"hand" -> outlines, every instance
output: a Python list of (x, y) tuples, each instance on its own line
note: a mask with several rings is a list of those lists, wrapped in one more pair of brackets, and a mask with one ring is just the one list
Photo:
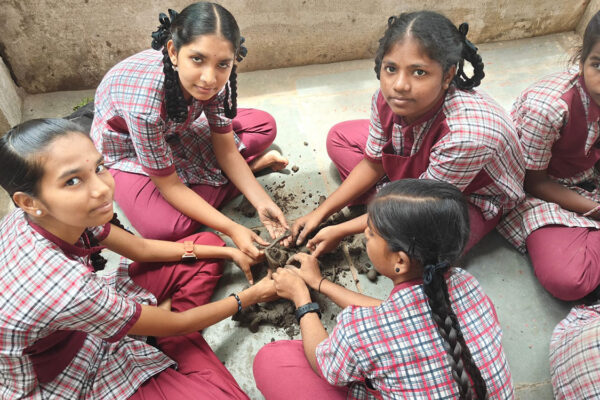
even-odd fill
[(250, 285), (254, 285), (251, 269), (250, 267), (258, 261), (257, 259), (254, 259), (238, 249), (234, 248), (230, 248), (231, 250), (231, 259), (244, 273)]
[(327, 226), (319, 231), (314, 237), (307, 242), (307, 247), (311, 252), (314, 257), (318, 257), (323, 254), (333, 251), (339, 244), (343, 237), (339, 235), (338, 231), (337, 226)]
[(302, 278), (307, 285), (316, 290), (322, 278), (321, 272), (319, 266), (318, 261), (315, 256), (304, 253), (297, 253), (290, 257), (287, 261), (288, 265), (294, 261), (300, 262), (300, 268), (297, 268), (291, 265), (285, 266)]
[(323, 220), (315, 213), (315, 209), (313, 211), (304, 216), (301, 217), (295, 221), (292, 227), (292, 238), (295, 239), (295, 245), (301, 245), (304, 241), (308, 234), (314, 230), (321, 222)]
[(254, 293), (254, 303), (267, 302), (275, 300), (279, 298), (276, 291), (275, 284), (274, 280), (272, 278), (272, 274), (270, 270), (268, 270), (268, 274), (248, 290), (252, 289)]
[(258, 249), (254, 245), (255, 242), (266, 247), (269, 243), (267, 242), (254, 232), (251, 230), (239, 224), (235, 224), (237, 225), (233, 231), (230, 236), (233, 241), (238, 248), (240, 250), (254, 260), (258, 262), (262, 254)]
[[(269, 233), (272, 239), (280, 236), (286, 232), (289, 228), (288, 224), (282, 211), (273, 201), (257, 208), (259, 218)], [(285, 246), (289, 240), (285, 240), (283, 242)]]
[(279, 268), (271, 275), (275, 284), (276, 291), (279, 296), (293, 301), (296, 305), (300, 304), (305, 304), (310, 301), (310, 295), (303, 279), (290, 268), (286, 267), (287, 268)]

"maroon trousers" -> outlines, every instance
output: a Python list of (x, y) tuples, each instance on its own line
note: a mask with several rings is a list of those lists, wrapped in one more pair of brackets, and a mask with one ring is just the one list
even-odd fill
[[(202, 227), (200, 223), (188, 217), (172, 206), (166, 201), (148, 176), (111, 169), (110, 171), (115, 179), (115, 191), (114, 198), (128, 219), (141, 236), (152, 239), (169, 240), (177, 240), (198, 231)], [(233, 121), (233, 129), (246, 147), (241, 153), (248, 163), (263, 153), (273, 142), (276, 136), (276, 125), (274, 119), (267, 113), (259, 110), (239, 109), (237, 117)], [(218, 208), (239, 194), (239, 190), (230, 182), (222, 186), (202, 185), (194, 185), (190, 188), (214, 207)]]
[[(231, 374), (217, 357), (198, 331), (184, 336), (157, 338), (158, 348), (178, 363), (178, 369), (169, 368), (146, 381), (130, 399), (148, 400), (211, 399), (248, 399)], [(132, 263), (129, 273), (134, 282), (154, 294), (159, 304), (170, 297), (172, 311), (180, 312), (209, 302), (215, 287), (222, 274), (222, 262), (215, 260), (201, 260), (193, 264)], [(199, 244), (219, 246), (224, 246), (224, 242), (213, 233), (203, 232), (185, 238)]]
[[(328, 154), (332, 161), (336, 166), (342, 179), (345, 180), (355, 166), (364, 159), (364, 151), (368, 136), (369, 120), (353, 120), (340, 123), (332, 127), (328, 135), (326, 143)], [(465, 253), (469, 250), (497, 225), (501, 217), (501, 214), (490, 220), (485, 220), (481, 211), (476, 207), (469, 203), (470, 236), (464, 251)], [(352, 201), (350, 205), (361, 204), (366, 204), (375, 194), (377, 188), (374, 187)]]

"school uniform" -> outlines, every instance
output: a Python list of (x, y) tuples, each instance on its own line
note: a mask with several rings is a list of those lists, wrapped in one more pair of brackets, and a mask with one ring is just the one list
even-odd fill
[[(524, 165), (517, 136), (509, 118), (497, 103), (481, 91), (466, 91), (457, 89), (452, 85), (441, 99), (428, 112), (412, 123), (406, 123), (402, 117), (395, 115), (378, 89), (372, 98), (370, 120), (347, 121), (336, 125), (330, 130), (327, 140), (328, 153), (344, 179), (363, 158), (382, 165), (387, 176), (379, 184), (405, 178), (435, 179), (453, 184), (467, 195), (471, 228), (471, 235), (465, 252), (476, 243), (497, 224), (501, 216), (524, 198), (522, 186), (524, 175)], [(354, 204), (366, 203), (375, 194), (375, 187), (354, 201)]]
[[(187, 395), (180, 398), (196, 398), (198, 388), (203, 387), (206, 393), (229, 393), (216, 398), (247, 398), (232, 377), (199, 334), (158, 339), (158, 349), (146, 343), (146, 337), (131, 337), (126, 334), (141, 316), (141, 304), (154, 305), (170, 297), (173, 311), (182, 311), (193, 306), (207, 303), (222, 272), (222, 265), (214, 261), (200, 261), (193, 264), (128, 264), (125, 259), (111, 272), (101, 276), (94, 272), (89, 259), (90, 254), (102, 248), (89, 246), (91, 236), (102, 241), (109, 233), (111, 225), (88, 229), (75, 245), (67, 243), (27, 219), (21, 209), (15, 209), (0, 222), (0, 374), (0, 398), (63, 399), (83, 398), (96, 399), (127, 399), (137, 391), (143, 391), (147, 398), (161, 398), (152, 388), (146, 389), (148, 383), (164, 375), (186, 385)], [(205, 232), (189, 238), (200, 243), (222, 246), (223, 242), (213, 234)], [(171, 385), (165, 384), (163, 393), (168, 393)]]
[[(600, 158), (599, 129), (600, 107), (590, 98), (582, 78), (575, 69), (550, 75), (525, 90), (516, 101), (513, 107), (512, 114), (523, 148), (526, 169), (537, 171), (546, 170), (550, 179), (589, 199), (600, 202), (600, 193), (598, 189), (599, 175), (594, 165)], [(522, 252), (528, 251), (537, 277), (545, 288), (556, 297), (565, 300), (576, 300), (585, 296), (600, 284), (600, 223), (593, 219), (564, 209), (557, 204), (528, 195), (523, 203), (516, 207), (498, 226), (498, 231)]]
[[(304, 354), (301, 341), (281, 341), (268, 344), (259, 351), (254, 362), (254, 373), (257, 386), (267, 399), (319, 399), (323, 398), (346, 399), (457, 399), (458, 390), (441, 336), (431, 315), (431, 309), (423, 291), (422, 280), (416, 279), (395, 286), (390, 295), (382, 304), (376, 307), (349, 306), (338, 315), (336, 324), (328, 338), (317, 346), (316, 353), (319, 375), (312, 370)], [(461, 269), (452, 269), (447, 281), (450, 298), (467, 345), (486, 385), (490, 399), (510, 399), (515, 396), (511, 375), (501, 342), (502, 334), (493, 305), (473, 276)]]
[(276, 137), (275, 120), (267, 113), (259, 110), (239, 109), (236, 118), (232, 120), (224, 116), (225, 89), (209, 100), (201, 101), (192, 98), (188, 104), (188, 119), (180, 124), (168, 119), (165, 106), (164, 80), (162, 51), (146, 50), (121, 61), (108, 72), (97, 89), (95, 97), (95, 113), (90, 135), (99, 151), (103, 154), (116, 182), (115, 199), (135, 228), (144, 237), (168, 240), (175, 240), (197, 231), (201, 225), (175, 209), (165, 200), (151, 181), (149, 176), (166, 176), (176, 172), (181, 181), (201, 196), (213, 206), (218, 207), (240, 193), (224, 175), (217, 162), (211, 142), (211, 134), (222, 134), (234, 131), (234, 138), (243, 157), (249, 162), (264, 152)]
[(576, 306), (570, 312), (554, 329), (550, 342), (550, 370), (555, 400), (568, 400), (572, 399), (587, 400), (600, 398), (600, 387), (598, 383), (600, 379), (600, 304), (589, 306)]

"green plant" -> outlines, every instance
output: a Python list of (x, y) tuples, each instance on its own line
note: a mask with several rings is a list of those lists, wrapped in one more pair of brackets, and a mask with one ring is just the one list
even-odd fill
[(88, 104), (89, 103), (94, 101), (94, 98), (92, 97), (84, 97), (78, 104), (73, 107), (73, 111), (75, 111), (80, 108)]

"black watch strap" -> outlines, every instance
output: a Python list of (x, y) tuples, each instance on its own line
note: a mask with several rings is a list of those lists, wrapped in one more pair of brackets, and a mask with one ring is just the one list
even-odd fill
[(297, 321), (300, 322), (300, 319), (306, 314), (312, 312), (314, 312), (318, 314), (319, 318), (321, 318), (321, 314), (320, 309), (318, 303), (312, 302), (307, 304), (306, 304), (297, 308), (295, 312), (295, 316)]

